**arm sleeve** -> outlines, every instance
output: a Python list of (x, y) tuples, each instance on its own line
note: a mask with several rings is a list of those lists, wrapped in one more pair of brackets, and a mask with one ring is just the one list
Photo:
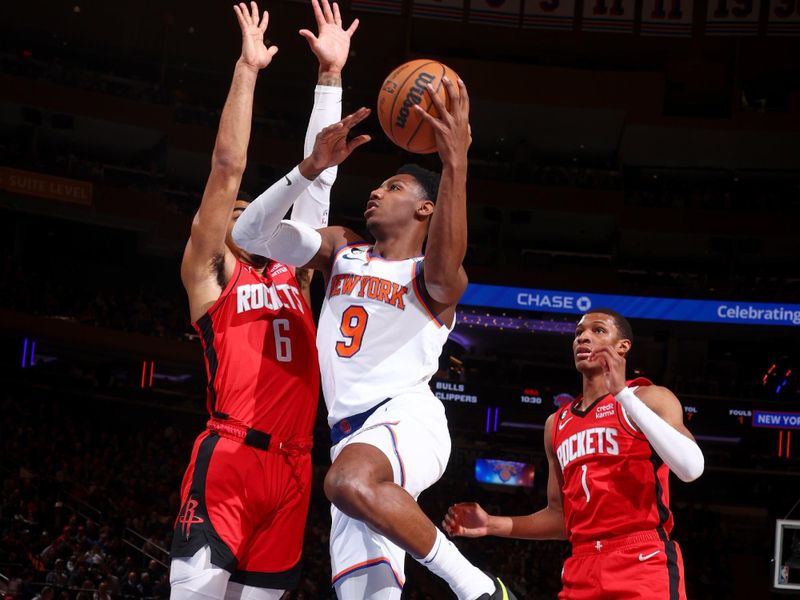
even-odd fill
[(704, 457), (697, 443), (679, 432), (639, 399), (631, 389), (626, 386), (615, 397), (627, 413), (646, 437), (658, 455), (675, 475), (685, 482), (693, 481), (702, 475), (704, 468)]
[(310, 187), (312, 183), (301, 174), (297, 166), (255, 199), (242, 213), (233, 227), (232, 236), (235, 243), (241, 248), (250, 253), (269, 257), (269, 243), (278, 231), (281, 221), (300, 195)]
[[(337, 175), (338, 168), (334, 166), (323, 171), (320, 175), (298, 198), (292, 210), (291, 220), (303, 223), (313, 228), (327, 227), (328, 221), (331, 189)], [(316, 85), (314, 96), (314, 102), (306, 134), (304, 146), (304, 157), (309, 156), (313, 149), (317, 134), (324, 128), (341, 120), (342, 104), (342, 87)]]

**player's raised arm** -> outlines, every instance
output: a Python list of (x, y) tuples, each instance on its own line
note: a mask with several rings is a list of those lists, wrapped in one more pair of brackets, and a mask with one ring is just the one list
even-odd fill
[(334, 252), (338, 247), (361, 238), (349, 230), (339, 227), (324, 228), (317, 230), (301, 223), (283, 220), (284, 216), (298, 198), (325, 169), (341, 164), (356, 148), (370, 140), (369, 135), (360, 135), (348, 141), (348, 135), (353, 128), (370, 114), (370, 110), (363, 107), (338, 122), (323, 129), (317, 136), (312, 153), (295, 168), (258, 197), (246, 208), (237, 221), (232, 232), (235, 243), (248, 252), (269, 257), (289, 265), (315, 269), (327, 272)]
[(246, 164), (246, 157), (251, 128), (253, 97), (258, 72), (269, 65), (278, 48), (274, 46), (267, 48), (263, 41), (268, 22), (268, 15), (266, 11), (260, 16), (257, 4), (252, 1), (249, 8), (243, 3), (233, 6), (242, 32), (242, 53), (236, 64), (230, 89), (221, 117), (212, 157), (211, 170), (199, 209), (193, 220), (190, 237), (183, 259), (181, 271), (183, 283), (189, 291), (197, 283), (206, 280), (212, 272), (215, 260), (224, 254), (227, 227)]
[(543, 540), (554, 539), (561, 540), (567, 538), (564, 520), (561, 485), (561, 470), (551, 446), (553, 419), (552, 415), (547, 421), (545, 427), (545, 446), (549, 467), (547, 493), (548, 503), (547, 507), (530, 515), (518, 516), (499, 516), (489, 515), (477, 503), (461, 503), (451, 506), (442, 524), (446, 532), (452, 536), (479, 537), (490, 535), (509, 538)]
[[(311, 50), (318, 60), (318, 77), (314, 95), (314, 102), (305, 137), (303, 158), (311, 155), (316, 138), (322, 129), (341, 120), (342, 96), (342, 72), (346, 64), (350, 49), (351, 39), (357, 28), (359, 23), (357, 18), (347, 29), (344, 28), (338, 4), (329, 5), (327, 0), (311, 0), (317, 28), (317, 35), (307, 29), (301, 29), (298, 33), (307, 40)], [(326, 168), (299, 197), (292, 210), (291, 219), (315, 228), (326, 227), (328, 222), (331, 188), (336, 179), (337, 166)]]
[(467, 278), (462, 266), (467, 246), (466, 190), (467, 168), (467, 154), (471, 139), (469, 121), (469, 100), (465, 84), (459, 79), (457, 84), (444, 77), (442, 81), (450, 100), (449, 111), (430, 85), (427, 86), (431, 98), (439, 114), (438, 118), (431, 116), (418, 105), (414, 108), (433, 128), (439, 155), (443, 165), (435, 210), (432, 215), (425, 254), (424, 271), (424, 282), (427, 293), (433, 301), (446, 306), (454, 306), (466, 289)]
[(627, 387), (625, 377), (626, 359), (606, 345), (593, 351), (589, 358), (590, 361), (597, 361), (603, 366), (603, 373), (608, 391), (615, 396), (639, 430), (647, 437), (648, 441), (662, 460), (677, 477), (685, 482), (693, 481), (702, 475), (704, 468), (704, 458), (702, 452), (683, 422), (683, 409), (677, 397), (668, 389), (660, 386), (644, 386), (634, 391)]

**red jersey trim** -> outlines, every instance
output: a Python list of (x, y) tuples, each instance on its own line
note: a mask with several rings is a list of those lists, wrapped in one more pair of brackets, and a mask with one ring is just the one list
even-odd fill
[[(571, 410), (562, 406), (553, 414), (553, 421), (551, 427), (551, 447), (555, 453), (556, 449), (556, 436), (558, 429), (557, 430), (558, 423), (561, 418), (562, 413), (565, 411), (569, 412)], [(560, 462), (559, 464), (557, 458), (556, 461), (559, 465), (559, 471), (561, 471)]]

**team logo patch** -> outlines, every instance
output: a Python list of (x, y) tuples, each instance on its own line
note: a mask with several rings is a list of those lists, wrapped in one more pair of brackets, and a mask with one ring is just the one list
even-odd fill
[(340, 421), (339, 426), (340, 430), (345, 434), (349, 434), (352, 430), (352, 428), (348, 420), (344, 419)]
[(204, 519), (196, 515), (196, 510), (198, 506), (199, 502), (190, 496), (182, 509), (177, 522), (181, 525), (181, 531), (185, 539), (188, 540), (191, 534), (191, 527), (195, 524), (203, 523)]

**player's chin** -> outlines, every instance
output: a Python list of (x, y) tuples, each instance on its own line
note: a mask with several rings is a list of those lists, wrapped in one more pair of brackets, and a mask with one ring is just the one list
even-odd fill
[(381, 220), (374, 215), (374, 213), (370, 212), (369, 216), (365, 215), (365, 224), (368, 231), (374, 236), (376, 231), (381, 228)]
[(599, 365), (595, 362), (590, 362), (587, 358), (582, 358), (574, 357), (574, 361), (575, 367), (580, 373), (588, 374), (593, 372), (599, 370)]

